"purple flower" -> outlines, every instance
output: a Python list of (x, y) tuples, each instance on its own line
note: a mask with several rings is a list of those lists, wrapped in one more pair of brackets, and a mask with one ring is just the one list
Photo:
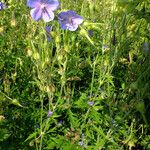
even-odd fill
[(7, 7), (4, 3), (0, 2), (0, 10), (2, 10), (6, 8)]
[(62, 125), (62, 121), (61, 119), (58, 123), (58, 126), (61, 126)]
[(53, 112), (52, 111), (48, 111), (48, 115), (47, 116), (48, 118), (52, 116)]
[(74, 31), (78, 28), (78, 24), (79, 25), (83, 22), (83, 18), (74, 12), (75, 11), (70, 10), (68, 11), (59, 13), (58, 18), (59, 23), (60, 21), (60, 25), (62, 29), (66, 29), (72, 31)]
[(143, 48), (145, 52), (148, 52), (149, 50), (149, 44), (145, 42), (144, 41)]
[(48, 42), (52, 41), (51, 40), (50, 32), (52, 28), (52, 26), (47, 26), (45, 27), (47, 38)]
[(60, 3), (56, 0), (28, 0), (27, 5), (33, 9), (30, 12), (31, 15), (33, 19), (37, 21), (41, 19), (42, 16), (42, 19), (46, 22), (48, 22), (54, 19), (54, 15), (53, 11), (54, 11), (58, 8), (59, 4)]
[(88, 33), (88, 34), (91, 38), (93, 35), (93, 30), (89, 30)]
[(85, 148), (86, 148), (86, 146), (83, 141), (80, 141), (79, 144), (81, 146)]
[(83, 146), (84, 144), (82, 140), (81, 142), (80, 140), (79, 145)]
[(93, 106), (94, 105), (94, 101), (90, 101), (89, 100), (88, 105)]

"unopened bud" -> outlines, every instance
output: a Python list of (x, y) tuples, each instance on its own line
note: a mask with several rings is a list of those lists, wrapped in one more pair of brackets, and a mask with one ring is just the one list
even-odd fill
[(0, 32), (1, 34), (4, 30), (4, 28), (2, 27), (0, 27)]
[(33, 58), (37, 60), (40, 58), (39, 54), (40, 53), (36, 52), (33, 54)]
[(11, 26), (15, 27), (16, 25), (17, 24), (15, 19), (14, 19), (12, 20), (11, 21)]
[(60, 43), (60, 37), (58, 36), (56, 36), (55, 41), (56, 43)]
[(27, 55), (30, 56), (32, 56), (32, 52), (29, 48), (27, 51)]

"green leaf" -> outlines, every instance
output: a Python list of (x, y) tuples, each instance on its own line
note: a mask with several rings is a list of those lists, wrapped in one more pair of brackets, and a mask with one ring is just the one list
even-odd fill
[(7, 139), (10, 135), (7, 129), (3, 128), (4, 129), (0, 129), (0, 141), (3, 141)]
[(30, 134), (26, 140), (25, 141), (25, 142), (34, 138), (36, 138), (37, 132), (33, 132), (35, 133)]

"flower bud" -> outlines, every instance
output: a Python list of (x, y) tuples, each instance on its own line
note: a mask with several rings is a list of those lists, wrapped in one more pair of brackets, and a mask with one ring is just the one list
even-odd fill
[(40, 56), (38, 52), (36, 52), (33, 54), (33, 58), (37, 60), (40, 59)]
[(4, 30), (4, 28), (2, 27), (0, 27), (0, 32), (1, 34)]
[(32, 56), (32, 52), (29, 48), (27, 51), (27, 54), (29, 57)]
[(55, 41), (56, 43), (60, 43), (60, 37), (58, 36), (56, 36)]
[(17, 20), (13, 19), (11, 21), (11, 26), (14, 27), (17, 25), (16, 21)]

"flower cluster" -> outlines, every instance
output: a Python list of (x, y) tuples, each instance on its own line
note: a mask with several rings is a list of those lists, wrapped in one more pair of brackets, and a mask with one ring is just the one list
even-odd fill
[[(32, 18), (36, 21), (40, 20), (41, 18), (46, 22), (52, 21), (54, 18), (54, 11), (58, 10), (59, 4), (58, 0), (28, 0), (27, 3), (28, 7), (32, 8), (30, 12)], [(72, 31), (73, 31), (77, 30), (78, 26), (83, 22), (83, 18), (73, 11), (71, 10), (64, 12), (60, 12), (58, 15), (58, 20), (62, 29), (66, 29)], [(46, 29), (46, 31), (48, 30), (50, 29)]]

